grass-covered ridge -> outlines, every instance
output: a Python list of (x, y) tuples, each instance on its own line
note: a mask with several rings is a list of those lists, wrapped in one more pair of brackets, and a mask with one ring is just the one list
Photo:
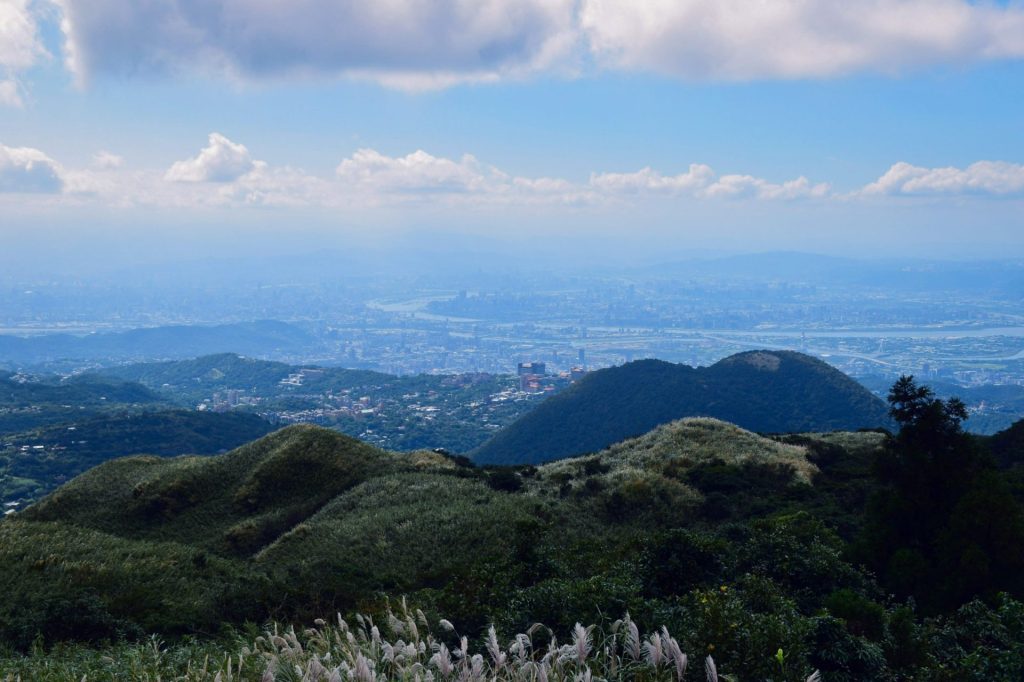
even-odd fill
[(111, 461), (95, 467), (24, 512), (25, 521), (59, 521), (133, 539), (169, 539), (232, 555), (249, 555), (318, 510), (326, 502), (374, 474), (398, 467), (397, 457), (337, 432), (310, 426), (291, 426), (218, 457), (135, 457)]
[(792, 468), (796, 479), (808, 484), (819, 469), (807, 459), (808, 451), (804, 446), (784, 444), (758, 435), (729, 423), (710, 418), (685, 418), (658, 427), (642, 436), (618, 443), (597, 454), (543, 465), (540, 471), (556, 473), (581, 464), (585, 467), (591, 462), (596, 462), (614, 471), (629, 469), (651, 471), (670, 469), (685, 469), (718, 461), (729, 465), (760, 464)]

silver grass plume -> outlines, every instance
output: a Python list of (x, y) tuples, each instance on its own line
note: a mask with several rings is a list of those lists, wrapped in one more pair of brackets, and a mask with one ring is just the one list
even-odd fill
[(394, 634), (399, 635), (405, 634), (405, 626), (403, 622), (396, 617), (390, 610), (387, 614), (388, 626)]
[(592, 627), (584, 628), (580, 623), (576, 623), (573, 630), (573, 639), (572, 646), (575, 656), (576, 662), (581, 665), (585, 663), (586, 659), (592, 650)]
[(719, 679), (717, 671), (713, 658), (709, 654), (705, 661), (705, 669), (707, 678), (707, 682), (719, 682)]
[(452, 661), (450, 652), (445, 644), (442, 643), (438, 645), (437, 650), (428, 662), (435, 667), (444, 678), (448, 678), (454, 671), (454, 665)]
[(482, 680), (484, 675), (485, 664), (482, 656), (478, 654), (471, 657), (471, 680)]
[(674, 666), (677, 680), (681, 681), (685, 675), (686, 670), (688, 663), (688, 657), (681, 649), (677, 641), (671, 637), (666, 627), (662, 626), (662, 639), (666, 649), (667, 656), (671, 661)]
[(509, 650), (514, 655), (521, 666), (528, 660), (532, 647), (532, 642), (529, 636), (519, 632), (511, 645)]
[(625, 640), (623, 645), (624, 649), (635, 662), (641, 659), (641, 639), (638, 628), (635, 623), (631, 620), (627, 614), (625, 622), (626, 627)]
[(356, 656), (353, 674), (354, 679), (358, 682), (376, 682), (375, 676), (371, 662), (360, 652)]
[(652, 667), (657, 668), (665, 662), (665, 654), (663, 649), (661, 636), (656, 633), (650, 636), (649, 640), (643, 644), (644, 654), (644, 658)]
[(506, 655), (501, 649), (494, 626), (491, 625), (488, 630), (488, 634), (486, 644), (486, 648), (492, 659), (495, 669), (499, 669), (504, 666), (507, 659)]

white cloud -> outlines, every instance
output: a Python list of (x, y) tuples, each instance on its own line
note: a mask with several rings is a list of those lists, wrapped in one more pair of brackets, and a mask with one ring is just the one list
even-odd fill
[(93, 157), (92, 167), (101, 170), (111, 170), (120, 168), (124, 165), (124, 161), (123, 157), (105, 150), (100, 150)]
[[(427, 206), (462, 209), (544, 206), (606, 206), (628, 204), (641, 208), (665, 201), (712, 202), (733, 199), (756, 201), (845, 200), (858, 197), (908, 195), (1000, 197), (1024, 197), (1024, 165), (998, 161), (979, 161), (962, 169), (954, 167), (929, 168), (898, 162), (874, 182), (850, 194), (834, 193), (829, 183), (813, 183), (804, 176), (778, 183), (751, 174), (718, 174), (708, 165), (696, 163), (680, 174), (665, 175), (649, 167), (630, 173), (595, 173), (582, 182), (547, 176), (518, 176), (483, 163), (470, 154), (453, 159), (419, 150), (403, 156), (389, 156), (373, 149), (360, 149), (341, 161), (331, 176), (316, 176), (290, 166), (275, 167), (253, 159), (245, 146), (212, 132), (208, 145), (194, 158), (175, 163), (168, 169), (126, 169), (122, 157), (106, 151), (98, 152), (86, 167), (66, 168), (36, 148), (0, 146), (0, 193), (50, 195), (32, 200), (41, 204), (100, 205), (115, 207), (158, 207), (182, 210), (241, 205), (345, 211)], [(4, 200), (26, 202), (23, 195)]]
[(591, 175), (590, 183), (594, 188), (610, 193), (658, 193), (703, 198), (753, 197), (761, 199), (782, 199), (819, 198), (829, 195), (830, 188), (828, 184), (812, 184), (803, 176), (778, 185), (754, 176), (733, 174), (718, 176), (711, 167), (701, 164), (692, 164), (686, 173), (670, 176), (665, 176), (648, 167), (632, 173), (608, 173)]
[(473, 156), (465, 155), (458, 161), (432, 155), (420, 150), (403, 157), (389, 157), (371, 149), (360, 149), (339, 164), (335, 174), (343, 183), (386, 192), (479, 192), (487, 188), (488, 177), (494, 173), (483, 168)]
[(604, 190), (615, 192), (661, 191), (673, 193), (685, 193), (694, 194), (703, 189), (714, 179), (715, 173), (709, 166), (701, 164), (691, 164), (687, 173), (671, 176), (664, 176), (648, 167), (632, 173), (607, 173), (591, 175), (591, 186)]
[(896, 163), (876, 181), (864, 187), (860, 193), (866, 195), (954, 195), (969, 194), (1014, 195), (1024, 194), (1024, 165), (998, 161), (979, 161), (962, 170), (955, 167), (925, 168), (902, 162)]
[(257, 206), (279, 207), (334, 206), (338, 197), (333, 190), (331, 181), (312, 176), (299, 169), (288, 167), (272, 168), (262, 161), (256, 161), (253, 170), (233, 183), (219, 189), (216, 196), (210, 198), (210, 203), (243, 204)]
[(29, 7), (29, 0), (0, 0), (0, 105), (20, 107), (23, 103), (20, 86), (17, 75), (35, 64), (46, 52), (38, 37), (36, 20)]
[(0, 80), (0, 105), (10, 106), (19, 108), (23, 106), (23, 100), (20, 92), (20, 88), (17, 82), (12, 79), (10, 80)]
[(134, 0), (58, 0), (64, 9), (68, 65), (83, 80), (95, 73), (135, 74), (193, 72), (220, 74), (249, 79), (298, 75), (347, 76), (383, 79), (401, 87), (421, 88), (528, 73), (556, 65), (576, 41), (574, 0), (450, 0), (443, 2), (423, 2), (419, 0), (294, 0), (287, 2), (240, 0), (169, 0), (158, 3), (141, 3)]
[(245, 146), (233, 142), (219, 133), (214, 132), (209, 135), (209, 144), (195, 158), (176, 162), (166, 172), (165, 179), (175, 182), (228, 182), (236, 180), (255, 168), (255, 164)]
[(494, 167), (482, 164), (473, 156), (467, 154), (458, 159), (434, 156), (422, 150), (400, 157), (390, 157), (371, 149), (360, 149), (339, 164), (335, 174), (338, 185), (333, 189), (332, 197), (350, 195), (349, 202), (356, 200), (375, 205), (391, 203), (428, 202), (465, 206), (528, 204), (579, 204), (593, 202), (599, 197), (592, 189), (560, 178), (514, 176)]
[[(966, 0), (503, 0), (381, 0), (374, 2), (355, 0), (166, 0), (158, 3), (129, 0), (51, 0), (63, 7), (66, 63), (82, 82), (94, 75), (206, 75), (244, 80), (313, 77), (371, 79), (387, 86), (410, 90), (438, 89), (461, 83), (479, 83), (553, 72), (571, 74), (583, 70), (585, 64), (620, 70), (647, 70), (689, 79), (724, 80), (830, 77), (863, 71), (896, 73), (927, 66), (1024, 57), (1024, 7)], [(5, 0), (22, 9), (28, 0)]]
[(12, 70), (22, 70), (30, 67), (45, 53), (38, 39), (35, 19), (30, 10), (28, 0), (4, 0), (0, 5), (0, 67)]
[(747, 175), (724, 175), (705, 190), (704, 195), (711, 198), (722, 197), (754, 197), (767, 200), (792, 200), (806, 198), (820, 198), (828, 196), (831, 188), (828, 183), (813, 184), (804, 176), (778, 184), (772, 183), (763, 179)]
[(39, 150), (25, 147), (13, 148), (0, 144), (0, 193), (60, 193), (64, 186), (61, 166)]
[(955, 0), (712, 0), (583, 0), (581, 23), (597, 62), (611, 68), (647, 70), (697, 80), (827, 77), (862, 71), (893, 73), (937, 63), (962, 63), (982, 60), (1024, 57), (1024, 9), (1014, 3), (1009, 7)]

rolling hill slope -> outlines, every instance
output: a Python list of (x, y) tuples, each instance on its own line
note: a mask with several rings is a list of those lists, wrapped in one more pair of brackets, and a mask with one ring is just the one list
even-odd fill
[[(543, 567), (569, 543), (600, 558), (610, 546), (627, 547), (653, 528), (701, 519), (705, 482), (742, 481), (748, 495), (800, 499), (818, 475), (807, 446), (782, 444), (713, 419), (682, 420), (588, 458), (562, 461), (516, 473), (468, 468), (436, 452), (390, 453), (330, 430), (312, 426), (290, 426), (221, 456), (164, 458), (139, 456), (110, 461), (93, 468), (24, 511), (0, 522), (0, 585), (19, 598), (0, 607), (0, 636), (34, 636), (33, 628), (62, 628), (64, 621), (50, 622), (50, 602), (63, 619), (85, 608), (77, 633), (95, 628), (105, 637), (134, 628), (171, 632), (195, 631), (221, 621), (349, 607), (382, 591), (425, 595), (455, 605), (487, 603), (496, 565), (503, 576), (530, 584), (547, 575), (568, 575), (561, 569)], [(506, 487), (508, 474), (520, 482), (512, 491)], [(464, 617), (485, 618), (475, 610)]]
[(184, 454), (207, 455), (218, 454), (266, 435), (275, 427), (255, 414), (202, 412), (181, 410), (148, 410), (141, 412), (116, 412), (76, 418), (72, 412), (67, 422), (4, 435), (0, 441), (0, 501), (37, 498), (91, 467), (111, 459), (139, 454), (173, 456)]
[(498, 433), (471, 455), (478, 464), (515, 464), (538, 463), (596, 451), (679, 418), (693, 416), (714, 417), (756, 432), (771, 433), (843, 430), (889, 426), (886, 405), (852, 379), (819, 360), (802, 354), (788, 351), (752, 351), (731, 356), (705, 369), (653, 360), (643, 360), (589, 374), (572, 388), (552, 397)]

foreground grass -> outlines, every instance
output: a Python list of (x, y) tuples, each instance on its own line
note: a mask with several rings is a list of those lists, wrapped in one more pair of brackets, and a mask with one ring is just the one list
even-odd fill
[[(725, 682), (736, 679), (718, 671), (712, 657), (691, 661), (666, 628), (643, 637), (629, 615), (606, 628), (575, 626), (567, 643), (560, 644), (553, 632), (538, 624), (505, 642), (491, 626), (479, 647), (471, 647), (468, 638), (459, 634), (448, 620), (440, 620), (435, 635), (422, 611), (411, 611), (403, 604), (398, 616), (389, 610), (383, 623), (359, 615), (352, 626), (339, 616), (335, 624), (317, 620), (314, 627), (300, 631), (276, 626), (253, 638), (221, 643), (186, 641), (167, 647), (156, 637), (145, 643), (115, 645), (103, 650), (77, 646), (58, 647), (46, 652), (39, 647), (24, 655), (0, 654), (0, 679), (4, 682), (175, 681), (188, 682), (363, 682), (417, 681), (588, 682), (592, 680), (694, 681)], [(817, 671), (805, 678), (803, 671), (787, 671), (785, 652), (777, 652), (778, 680), (820, 681)]]

